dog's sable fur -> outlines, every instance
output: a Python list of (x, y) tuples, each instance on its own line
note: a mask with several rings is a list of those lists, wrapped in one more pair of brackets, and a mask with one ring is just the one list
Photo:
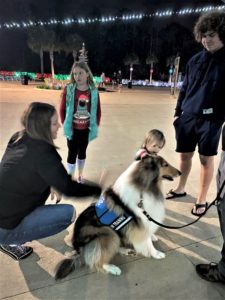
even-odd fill
[[(120, 275), (121, 271), (119, 267), (109, 264), (113, 257), (118, 253), (128, 254), (133, 251), (146, 257), (152, 257), (158, 259), (164, 258), (165, 254), (155, 249), (152, 241), (158, 240), (154, 234), (158, 227), (155, 223), (149, 221), (143, 213), (143, 209), (137, 206), (142, 196), (144, 210), (154, 219), (161, 223), (163, 222), (165, 214), (165, 209), (164, 198), (161, 189), (161, 185), (162, 179), (172, 180), (181, 174), (180, 171), (170, 165), (161, 156), (147, 156), (138, 161), (134, 161), (120, 176), (113, 185), (104, 192), (104, 196), (109, 208), (115, 211), (118, 215), (126, 213), (134, 217), (129, 223), (118, 232), (116, 232), (108, 226), (103, 226), (99, 221), (95, 212), (95, 206), (91, 205), (80, 214), (75, 224), (72, 240), (73, 247), (76, 253), (73, 258), (66, 259), (60, 262), (56, 268), (55, 278), (60, 279), (65, 277), (79, 266), (81, 265), (81, 261), (89, 267), (115, 275)], [(132, 246), (134, 250), (119, 247), (122, 245), (128, 245)]]

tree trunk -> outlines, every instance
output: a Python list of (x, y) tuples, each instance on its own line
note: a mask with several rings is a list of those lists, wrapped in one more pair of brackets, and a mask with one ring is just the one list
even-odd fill
[(77, 51), (75, 50), (73, 50), (72, 53), (74, 61), (75, 64), (77, 56)]
[(53, 50), (50, 50), (50, 54), (51, 66), (52, 79), (54, 79), (55, 72), (54, 71), (54, 54)]
[(152, 84), (152, 80), (153, 66), (153, 62), (151, 62), (150, 67), (150, 86)]
[(41, 73), (43, 76), (44, 72), (44, 66), (43, 55), (43, 51), (44, 50), (40, 49), (40, 57), (41, 69)]

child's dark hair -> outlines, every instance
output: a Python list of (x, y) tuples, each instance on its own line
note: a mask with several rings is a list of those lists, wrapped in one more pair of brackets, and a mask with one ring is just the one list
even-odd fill
[(221, 41), (225, 44), (225, 12), (219, 11), (211, 11), (213, 12), (206, 13), (200, 16), (196, 24), (195, 23), (194, 32), (195, 38), (197, 42), (201, 42), (203, 35), (208, 31), (210, 31), (217, 32)]
[(165, 138), (164, 133), (157, 129), (154, 129), (150, 130), (150, 131), (146, 133), (144, 141), (142, 145), (143, 148), (145, 148), (147, 144), (152, 143), (156, 140), (160, 142), (162, 142), (162, 147), (164, 146), (166, 141)]

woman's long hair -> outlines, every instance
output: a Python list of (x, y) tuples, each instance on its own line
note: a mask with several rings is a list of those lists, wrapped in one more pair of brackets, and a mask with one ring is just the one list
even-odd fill
[(96, 87), (94, 82), (93, 75), (87, 63), (83, 61), (76, 61), (73, 65), (71, 69), (70, 76), (70, 82), (74, 84), (75, 84), (75, 80), (73, 74), (74, 68), (78, 67), (84, 70), (89, 75), (87, 84), (93, 89), (97, 88)]
[(56, 111), (55, 107), (47, 103), (35, 102), (34, 102), (29, 105), (28, 109), (24, 111), (23, 116), (22, 114), (21, 122), (24, 128), (24, 130), (31, 138), (41, 140), (46, 142), (54, 146), (55, 147), (52, 136), (51, 131), (51, 119), (54, 114)]

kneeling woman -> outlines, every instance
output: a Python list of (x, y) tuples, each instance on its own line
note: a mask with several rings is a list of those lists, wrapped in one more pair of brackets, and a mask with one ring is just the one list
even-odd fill
[(0, 250), (15, 259), (19, 260), (26, 257), (32, 253), (33, 249), (22, 245), (26, 242), (47, 237), (56, 234), (65, 229), (75, 220), (75, 211), (73, 206), (68, 204), (62, 204), (44, 205), (51, 192), (53, 199), (56, 195), (58, 202), (62, 194), (69, 197), (84, 197), (94, 195), (99, 195), (101, 192), (101, 187), (94, 184), (79, 184), (71, 179), (62, 163), (53, 141), (57, 136), (57, 132), (60, 126), (58, 120), (58, 115), (56, 109), (52, 105), (45, 103), (33, 102), (24, 113), (22, 120), (23, 130), (14, 134), (11, 138), (9, 142), (0, 164)]

